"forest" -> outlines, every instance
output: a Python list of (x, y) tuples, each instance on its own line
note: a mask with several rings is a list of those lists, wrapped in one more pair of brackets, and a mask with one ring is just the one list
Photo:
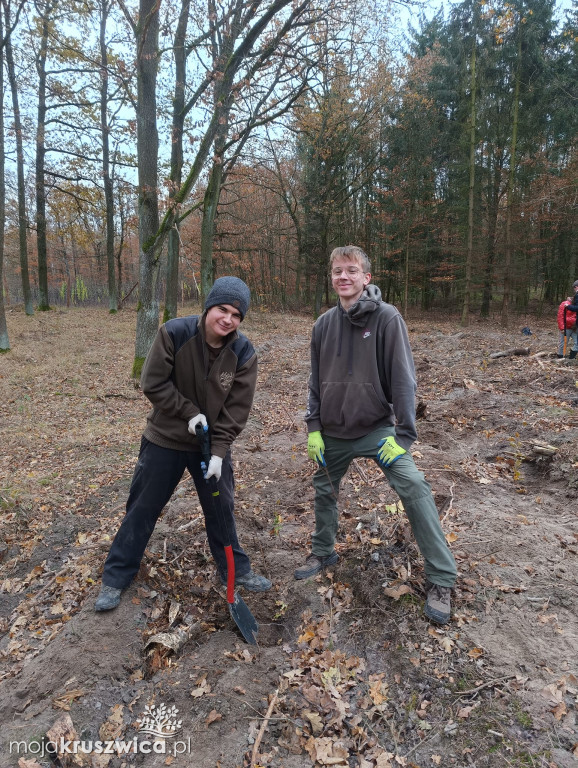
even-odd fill
[[(410, 0), (45, 0), (0, 0), (0, 286), (0, 517), (0, 765), (15, 768), (313, 768), (573, 768), (578, 757), (578, 551), (577, 360), (558, 357), (555, 310), (577, 279), (578, 4), (545, 0), (464, 0), (436, 10)], [(240, 539), (257, 571), (273, 582), (268, 593), (241, 592), (258, 626), (257, 645), (246, 644), (233, 619), (207, 543), (204, 516), (190, 475), (184, 475), (154, 528), (138, 575), (115, 611), (94, 612), (106, 554), (122, 520), (149, 404), (138, 384), (140, 370), (160, 321), (201, 311), (214, 278), (228, 274), (242, 277), (252, 289), (251, 307), (242, 325), (259, 358), (258, 380), (249, 421), (234, 445), (235, 517)], [(373, 459), (355, 459), (339, 487), (338, 562), (312, 578), (294, 579), (310, 548), (314, 521), (313, 463), (308, 457), (305, 418), (312, 320), (334, 302), (327, 266), (331, 248), (348, 243), (363, 246), (372, 261), (372, 280), (404, 316), (417, 376), (415, 463), (429, 481), (444, 535), (458, 566), (450, 623), (436, 627), (424, 618), (425, 568), (402, 504)], [(173, 717), (180, 731), (157, 733), (152, 753), (142, 726), (152, 713)], [(114, 744), (111, 753), (96, 752), (95, 743)], [(63, 743), (87, 745), (72, 755)]]
[(282, 310), (307, 307), (316, 314), (331, 301), (327, 265), (332, 247), (353, 241), (370, 253), (373, 277), (385, 299), (404, 311), (440, 309), (468, 324), (471, 317), (498, 317), (506, 328), (513, 314), (550, 313), (576, 276), (577, 242), (578, 11), (547, 0), (467, 0), (427, 14), (410, 1), (401, 15), (387, 2), (200, 0), (126, 2), (122, 0), (2, 0), (2, 84), (0, 244), (0, 349), (10, 348), (5, 308), (23, 304), (27, 315), (56, 306), (100, 304), (113, 313), (130, 301), (138, 307), (134, 369), (138, 372), (159, 321), (177, 315), (179, 302), (204, 296), (215, 277), (232, 272), (249, 282), (257, 307)]

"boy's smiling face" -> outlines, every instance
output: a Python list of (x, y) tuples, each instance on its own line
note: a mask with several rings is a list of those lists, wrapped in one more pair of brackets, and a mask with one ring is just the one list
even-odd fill
[(355, 303), (361, 295), (364, 289), (369, 284), (372, 274), (364, 272), (358, 260), (341, 257), (337, 257), (333, 261), (331, 268), (332, 285), (334, 289), (339, 297), (342, 307), (346, 310)]
[(221, 305), (216, 305), (207, 310), (205, 321), (205, 331), (207, 342), (212, 346), (218, 347), (222, 345), (224, 338), (233, 331), (237, 329), (242, 319), (241, 315), (238, 309), (231, 305), (225, 304)]

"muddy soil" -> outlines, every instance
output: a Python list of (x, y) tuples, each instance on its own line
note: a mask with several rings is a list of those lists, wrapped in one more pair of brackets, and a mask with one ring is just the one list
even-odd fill
[[(411, 451), (430, 481), (444, 530), (459, 566), (451, 624), (439, 629), (424, 619), (423, 565), (399, 502), (373, 462), (355, 460), (340, 488), (339, 564), (314, 579), (296, 582), (292, 572), (307, 556), (313, 523), (311, 477), (304, 424), (310, 318), (254, 312), (242, 325), (260, 353), (259, 384), (249, 425), (235, 444), (238, 534), (255, 567), (275, 584), (268, 594), (241, 593), (259, 624), (258, 645), (246, 645), (229, 615), (223, 589), (216, 578), (192, 481), (185, 476), (157, 525), (138, 576), (115, 611), (101, 616), (93, 612), (103, 560), (120, 521), (147, 409), (146, 401), (130, 377), (135, 315), (128, 311), (111, 318), (104, 310), (71, 309), (27, 317), (18, 309), (7, 313), (12, 350), (0, 358), (0, 395), (2, 399), (0, 474), (0, 765), (5, 766), (143, 766), (307, 768), (324, 765), (375, 768), (394, 766), (532, 766), (568, 768), (578, 757), (577, 489), (578, 367), (555, 358), (556, 322), (530, 322), (531, 337), (514, 328), (507, 333), (492, 322), (473, 322), (470, 328), (430, 317), (407, 322), (418, 374), (418, 440)], [(45, 755), (59, 736), (83, 745), (76, 754)], [(146, 734), (147, 712), (165, 736)], [(95, 744), (116, 741), (114, 754), (99, 753)], [(491, 357), (518, 347), (530, 353)]]

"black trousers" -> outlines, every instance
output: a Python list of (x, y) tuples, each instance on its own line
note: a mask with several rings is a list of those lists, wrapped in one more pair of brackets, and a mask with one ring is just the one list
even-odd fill
[[(158, 518), (182, 477), (185, 469), (191, 474), (203, 510), (208, 543), (220, 575), (225, 579), (227, 568), (224, 546), (225, 539), (222, 525), (214, 509), (213, 484), (205, 481), (201, 466), (201, 456), (200, 452), (172, 450), (158, 446), (143, 437), (138, 460), (134, 473), (126, 506), (126, 514), (112, 544), (104, 566), (102, 581), (105, 585), (123, 589), (129, 585), (139, 569), (144, 552)], [(234, 516), (234, 481), (231, 457), (229, 451), (223, 461), (221, 478), (218, 484), (219, 497), (230, 543), (233, 549), (236, 575), (241, 575), (250, 572), (250, 561), (238, 542)]]

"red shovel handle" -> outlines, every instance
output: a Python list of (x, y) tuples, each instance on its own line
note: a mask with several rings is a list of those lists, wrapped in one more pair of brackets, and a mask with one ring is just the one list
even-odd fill
[[(226, 520), (221, 506), (220, 495), (216, 478), (212, 477), (212, 481), (213, 491), (212, 491), (214, 511), (218, 518), (221, 529), (221, 533), (224, 539), (224, 549), (226, 557), (227, 567), (227, 603), (232, 606), (235, 602), (235, 565), (233, 552)], [(195, 429), (197, 437), (200, 443), (203, 460), (202, 466), (206, 472), (210, 459), (210, 439), (208, 431), (203, 429), (201, 425), (197, 425)]]
[(224, 546), (227, 564), (227, 602), (230, 604), (234, 604), (235, 600), (235, 595), (234, 591), (235, 585), (235, 567), (233, 551), (231, 545)]

